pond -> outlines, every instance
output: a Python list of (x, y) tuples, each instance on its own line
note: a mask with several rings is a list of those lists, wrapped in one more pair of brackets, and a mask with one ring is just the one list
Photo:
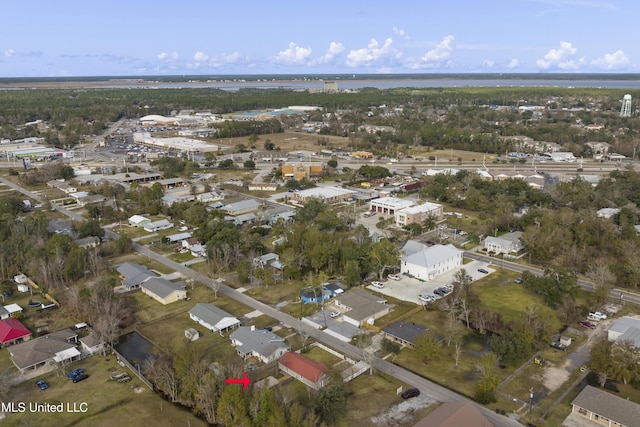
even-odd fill
[(117, 345), (115, 345), (115, 349), (130, 363), (135, 366), (139, 364), (139, 369), (143, 372), (146, 359), (156, 357), (153, 344), (136, 331), (135, 331), (121, 337)]

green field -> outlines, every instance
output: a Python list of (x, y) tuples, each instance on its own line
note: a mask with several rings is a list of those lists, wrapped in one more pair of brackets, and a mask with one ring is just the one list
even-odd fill
[(151, 425), (156, 426), (206, 426), (206, 424), (191, 413), (162, 399), (159, 395), (150, 390), (133, 375), (130, 383), (120, 383), (109, 380), (110, 368), (119, 372), (125, 370), (115, 363), (115, 358), (95, 356), (69, 366), (69, 370), (81, 367), (91, 376), (87, 379), (75, 384), (57, 370), (38, 378), (44, 380), (50, 385), (46, 391), (39, 390), (35, 384), (35, 378), (12, 388), (12, 400), (17, 402), (34, 403), (47, 403), (55, 405), (62, 403), (64, 408), (69, 404), (72, 410), (74, 403), (78, 409), (81, 403), (86, 403), (87, 413), (77, 412), (47, 413), (25, 411), (24, 413), (9, 414), (2, 422), (2, 426), (85, 426), (98, 427)]

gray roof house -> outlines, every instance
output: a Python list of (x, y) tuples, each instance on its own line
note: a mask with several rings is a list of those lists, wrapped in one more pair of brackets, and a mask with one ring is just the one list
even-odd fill
[(615, 342), (629, 341), (633, 342), (636, 348), (640, 348), (640, 319), (628, 316), (623, 316), (614, 323), (608, 331), (608, 340)]
[(81, 354), (77, 349), (78, 343), (77, 344), (78, 334), (70, 329), (64, 329), (22, 343), (7, 347), (11, 359), (15, 366), (23, 373), (48, 365), (62, 362), (67, 363), (80, 358)]
[(335, 301), (336, 306), (343, 311), (343, 321), (347, 322), (355, 326), (359, 326), (363, 323), (374, 324), (375, 320), (389, 313), (391, 307), (386, 304), (386, 300), (380, 298), (361, 289), (355, 289), (348, 292), (336, 296)]
[(103, 349), (104, 345), (103, 341), (99, 339), (98, 335), (92, 332), (86, 336), (79, 339), (83, 350), (91, 354), (95, 354), (99, 352)]
[(158, 278), (154, 277), (147, 280), (140, 285), (142, 292), (148, 295), (164, 305), (183, 299), (186, 299), (186, 285), (182, 282), (174, 283), (162, 278)]
[(120, 275), (122, 280), (122, 285), (131, 290), (139, 287), (142, 283), (151, 278), (158, 277), (145, 266), (133, 263), (127, 262), (117, 267), (117, 271)]
[(569, 416), (575, 420), (588, 419), (596, 423), (608, 426), (614, 425), (620, 427), (626, 427), (637, 426), (640, 410), (640, 405), (628, 400), (614, 395), (606, 391), (587, 385), (577, 397), (572, 402), (572, 412)]
[(200, 324), (212, 332), (218, 332), (222, 333), (238, 327), (241, 325), (239, 320), (223, 310), (211, 304), (205, 303), (198, 303), (188, 312), (191, 319)]
[(415, 339), (420, 335), (430, 330), (425, 326), (413, 323), (409, 323), (402, 321), (398, 321), (385, 328), (382, 332), (384, 337), (392, 341), (397, 342), (403, 346), (412, 347)]
[(290, 351), (290, 347), (285, 343), (283, 338), (273, 333), (263, 329), (256, 329), (254, 325), (249, 327), (240, 327), (228, 336), (236, 348), (237, 354), (245, 360), (249, 357), (257, 357), (262, 363), (268, 363), (277, 360), (288, 351)]
[(257, 211), (261, 204), (257, 200), (253, 199), (248, 199), (237, 202), (228, 204), (220, 209), (226, 211), (229, 215), (234, 216)]

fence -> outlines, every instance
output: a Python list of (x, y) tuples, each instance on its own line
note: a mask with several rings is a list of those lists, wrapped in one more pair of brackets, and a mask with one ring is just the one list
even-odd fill
[(112, 352), (117, 356), (118, 363), (127, 367), (152, 391), (154, 391), (153, 384), (143, 376), (141, 372), (137, 369), (125, 358), (116, 350), (112, 348)]
[(41, 292), (44, 297), (58, 307), (61, 305), (49, 294), (47, 293), (44, 293), (43, 289), (32, 280), (28, 277), (26, 278), (27, 282), (32, 288), (36, 289), (40, 292)]

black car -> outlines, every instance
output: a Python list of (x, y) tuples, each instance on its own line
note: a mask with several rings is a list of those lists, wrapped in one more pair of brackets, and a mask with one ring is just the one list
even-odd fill
[(76, 383), (84, 380), (88, 378), (90, 376), (87, 374), (83, 373), (78, 375), (73, 378), (73, 383)]
[(401, 395), (403, 399), (406, 399), (416, 397), (420, 395), (420, 390), (416, 388), (410, 388), (402, 393)]
[(488, 270), (484, 269), (485, 268), (481, 268), (477, 270), (479, 271), (478, 272), (485, 274), (488, 274), (489, 273)]

